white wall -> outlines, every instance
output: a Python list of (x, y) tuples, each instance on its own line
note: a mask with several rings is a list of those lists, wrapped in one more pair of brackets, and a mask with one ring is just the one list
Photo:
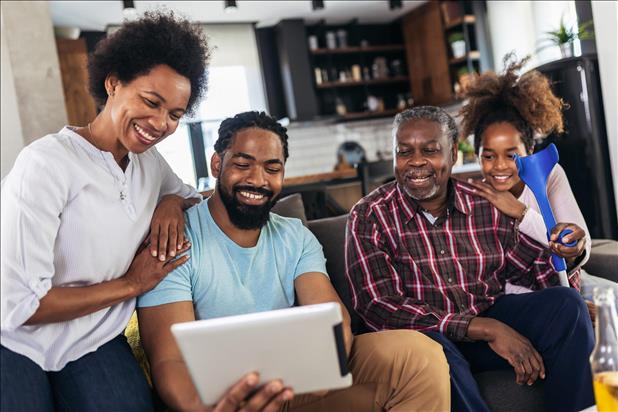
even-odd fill
[[(534, 28), (534, 21), (530, 2), (526, 1), (487, 1), (487, 16), (494, 60), (494, 67), (497, 72), (502, 71), (503, 67), (502, 60), (504, 55), (514, 50), (519, 58), (523, 57), (535, 49)], [(529, 65), (535, 65), (535, 61), (531, 61)]]
[(4, 178), (11, 168), (16, 157), (23, 146), (23, 135), (19, 113), (12, 68), (7, 46), (5, 32), (6, 27), (4, 23), (5, 16), (0, 11), (0, 24), (1, 58), (0, 62), (1, 66), (1, 96), (0, 109), (1, 113), (0, 124), (1, 129), (0, 134), (0, 145), (1, 159), (0, 164), (1, 174), (0, 178)]
[(617, 209), (618, 207), (618, 83), (617, 79), (618, 73), (618, 3), (614, 1), (592, 1), (592, 7), (595, 33), (604, 106), (610, 158)]
[(514, 50), (519, 58), (531, 54), (531, 58), (526, 68), (530, 69), (546, 62), (560, 58), (561, 54), (558, 47), (551, 47), (539, 50), (545, 43), (546, 32), (557, 28), (563, 15), (566, 26), (570, 27), (576, 24), (574, 1), (487, 1), (487, 8), (488, 22), (494, 60), (494, 68), (500, 72), (503, 68), (502, 60), (505, 54)]
[(247, 82), (249, 89), (250, 107), (254, 110), (266, 110), (266, 101), (261, 72), (261, 67), (257, 50), (257, 44), (255, 36), (254, 28), (252, 24), (208, 24), (203, 26), (204, 31), (208, 37), (208, 41), (211, 46), (215, 46), (212, 53), (211, 62), (211, 67), (230, 66), (244, 66), (247, 74)]
[(9, 150), (2, 154), (2, 175), (11, 168), (16, 154), (22, 146), (49, 133), (56, 132), (67, 123), (67, 118), (61, 77), (52, 24), (47, 2), (33, 1), (2, 1), (0, 5), (2, 17), (2, 122), (1, 146)]

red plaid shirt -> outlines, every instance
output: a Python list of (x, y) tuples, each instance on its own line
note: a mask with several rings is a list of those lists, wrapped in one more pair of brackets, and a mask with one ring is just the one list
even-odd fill
[[(453, 179), (449, 184), (449, 195), (446, 213), (432, 224), (423, 214), (417, 203), (402, 191), (396, 182), (388, 183), (361, 200), (350, 213), (346, 237), (346, 274), (351, 287), (354, 308), (370, 328), (375, 330), (403, 328), (440, 331), (453, 340), (465, 340), (469, 321), (492, 306), (496, 299), (503, 294), (506, 281), (534, 289), (543, 288), (559, 284), (559, 279), (549, 262), (549, 251), (530, 238), (518, 232), (515, 220), (501, 213), (489, 202), (483, 198), (473, 194), (471, 186)], [(569, 279), (578, 288), (579, 272), (574, 272)]]

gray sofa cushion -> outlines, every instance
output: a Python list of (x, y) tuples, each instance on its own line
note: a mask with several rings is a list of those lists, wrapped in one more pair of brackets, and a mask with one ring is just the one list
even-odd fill
[(281, 216), (288, 217), (297, 218), (302, 221), (303, 225), (307, 226), (307, 220), (306, 216), (303, 201), (300, 193), (296, 193), (282, 198), (272, 207), (271, 211)]
[(618, 241), (607, 239), (593, 239), (590, 259), (588, 261), (584, 266), (584, 268), (589, 274), (607, 279), (618, 283)]
[(326, 260), (326, 267), (332, 283), (347, 309), (351, 318), (351, 326), (353, 334), (360, 334), (368, 331), (363, 322), (354, 310), (352, 304), (351, 294), (348, 281), (345, 275), (345, 233), (348, 214), (340, 216), (309, 221), (308, 226), (309, 228), (323, 247)]

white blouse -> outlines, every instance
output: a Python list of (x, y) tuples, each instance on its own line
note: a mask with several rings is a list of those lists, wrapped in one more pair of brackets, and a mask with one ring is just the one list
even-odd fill
[(53, 287), (75, 287), (95, 284), (121, 277), (128, 269), (136, 251), (148, 232), (152, 214), (160, 198), (167, 194), (177, 194), (183, 197), (201, 197), (194, 189), (182, 183), (154, 147), (141, 154), (129, 153), (129, 163), (124, 173), (110, 153), (101, 151), (66, 126), (60, 132), (38, 139), (21, 151), (12, 170), (2, 182), (0, 294), (1, 306), (0, 343), (8, 349), (28, 357), (48, 372), (61, 370), (67, 363), (95, 350), (121, 333), (126, 326), (135, 306), (135, 298), (73, 320), (49, 324), (23, 325), (37, 310), (41, 298)]
[[(549, 175), (547, 185), (547, 192), (549, 200), (555, 219), (557, 223), (573, 223), (582, 228), (585, 232), (586, 246), (585, 244), (586, 255), (572, 271), (581, 267), (587, 262), (590, 256), (591, 246), (591, 239), (590, 234), (583, 216), (578, 206), (563, 168), (558, 163)], [(529, 206), (529, 210), (525, 215), (519, 226), (520, 231), (546, 246), (548, 245), (545, 225), (537, 201), (529, 187), (526, 185), (518, 200)]]

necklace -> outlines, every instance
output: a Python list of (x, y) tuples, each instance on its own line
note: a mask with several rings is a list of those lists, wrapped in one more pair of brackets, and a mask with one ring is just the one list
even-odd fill
[(88, 123), (87, 127), (89, 134), (89, 142), (97, 149), (102, 160), (106, 167), (109, 174), (112, 175), (117, 186), (121, 186), (120, 187), (119, 197), (121, 201), (125, 200), (127, 196), (125, 191), (126, 187), (126, 177), (123, 172), (123, 180), (119, 179), (110, 167), (108, 161), (105, 157), (102, 150), (97, 147), (94, 143), (94, 137), (91, 130), (91, 123)]

